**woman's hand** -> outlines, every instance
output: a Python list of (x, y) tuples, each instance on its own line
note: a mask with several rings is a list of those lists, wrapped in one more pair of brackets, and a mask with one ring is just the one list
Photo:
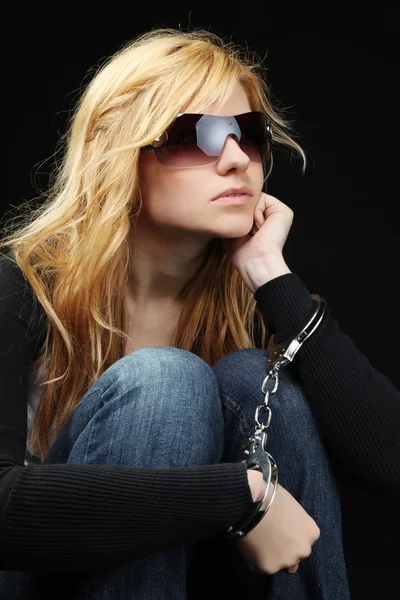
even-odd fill
[[(224, 238), (223, 243), (229, 259), (240, 275), (251, 292), (255, 293), (256, 289), (271, 279), (283, 274), (291, 272), (284, 260), (282, 252), (294, 217), (293, 211), (286, 205), (273, 196), (262, 192), (254, 211), (254, 225), (250, 233), (240, 238)], [(255, 230), (258, 225), (258, 231)]]
[(307, 558), (311, 553), (313, 544), (317, 541), (321, 533), (315, 522), (287, 490), (278, 484), (276, 494), (270, 509), (257, 526), (242, 539), (236, 542), (238, 549), (250, 569), (259, 573), (271, 575), (285, 568), (290, 574), (297, 571), (300, 560)]

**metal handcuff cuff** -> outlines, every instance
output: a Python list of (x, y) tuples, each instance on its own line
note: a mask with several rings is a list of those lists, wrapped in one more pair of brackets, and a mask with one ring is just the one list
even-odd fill
[[(248, 457), (243, 461), (249, 469), (261, 471), (266, 485), (265, 492), (261, 501), (251, 507), (238, 523), (229, 527), (226, 533), (227, 538), (240, 539), (247, 535), (261, 520), (270, 509), (276, 493), (278, 482), (278, 470), (274, 459), (266, 449), (267, 441), (267, 430), (270, 425), (272, 414), (268, 403), (270, 394), (276, 393), (279, 383), (278, 373), (280, 369), (290, 363), (302, 345), (313, 333), (320, 324), (325, 314), (327, 306), (326, 301), (317, 294), (312, 294), (315, 308), (314, 314), (302, 330), (295, 336), (265, 351), (265, 355), (268, 356), (267, 367), (273, 365), (262, 383), (262, 391), (265, 395), (264, 403), (256, 408), (255, 417), (255, 431), (245, 447), (244, 452)], [(261, 409), (267, 414), (266, 423), (259, 422), (259, 413)], [(267, 383), (270, 379), (275, 382), (272, 389), (267, 389)]]

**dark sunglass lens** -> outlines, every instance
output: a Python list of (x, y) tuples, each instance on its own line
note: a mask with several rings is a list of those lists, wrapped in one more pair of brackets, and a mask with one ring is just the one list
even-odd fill
[(259, 162), (263, 160), (268, 150), (269, 145), (266, 127), (266, 122), (262, 113), (250, 113), (242, 116), (239, 122), (242, 134), (240, 145), (243, 151), (248, 154), (251, 159)]
[(166, 166), (180, 168), (190, 166), (195, 166), (215, 161), (216, 157), (208, 157), (197, 145), (196, 124), (202, 115), (190, 114), (179, 116), (171, 127), (168, 133), (168, 140), (166, 144), (156, 151), (157, 159)]
[[(219, 156), (207, 154), (197, 146), (197, 139), (196, 124), (203, 115), (186, 114), (177, 118), (168, 131), (168, 141), (160, 148), (155, 150), (158, 161), (166, 166), (178, 168), (196, 166), (217, 161)], [(253, 161), (263, 163), (264, 167), (268, 168), (270, 149), (267, 128), (267, 121), (264, 114), (255, 112), (236, 116), (241, 133), (240, 147), (249, 157)], [(214, 133), (218, 130), (213, 129), (210, 133)]]

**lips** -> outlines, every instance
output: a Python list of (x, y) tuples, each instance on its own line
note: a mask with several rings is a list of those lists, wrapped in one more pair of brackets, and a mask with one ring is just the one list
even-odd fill
[(246, 187), (241, 187), (243, 188), (231, 188), (221, 192), (214, 199), (213, 197), (213, 201), (223, 197), (229, 196), (231, 194), (239, 194), (251, 196), (253, 195), (251, 189)]

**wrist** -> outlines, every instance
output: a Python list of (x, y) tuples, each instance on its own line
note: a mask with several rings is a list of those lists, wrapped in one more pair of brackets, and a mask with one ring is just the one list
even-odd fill
[(278, 256), (270, 256), (257, 259), (248, 264), (246, 271), (248, 286), (252, 293), (254, 294), (259, 287), (280, 276), (291, 273), (291, 272), (282, 255)]
[[(252, 489), (252, 505), (246, 512), (238, 522), (230, 526), (226, 531), (226, 536), (230, 539), (241, 539), (247, 535), (251, 530), (255, 528), (268, 512), (275, 497), (278, 481), (278, 470), (275, 462), (273, 458), (268, 452), (262, 451), (265, 452), (265, 461), (261, 459), (261, 464), (254, 463), (253, 458), (250, 458), (252, 464), (258, 464), (258, 468), (263, 470), (262, 472), (254, 469), (250, 466), (247, 471), (249, 485)], [(262, 477), (258, 478), (257, 473)]]
[(252, 496), (253, 502), (258, 502), (262, 500), (263, 494), (263, 477), (261, 472), (249, 469), (247, 471), (248, 482)]

